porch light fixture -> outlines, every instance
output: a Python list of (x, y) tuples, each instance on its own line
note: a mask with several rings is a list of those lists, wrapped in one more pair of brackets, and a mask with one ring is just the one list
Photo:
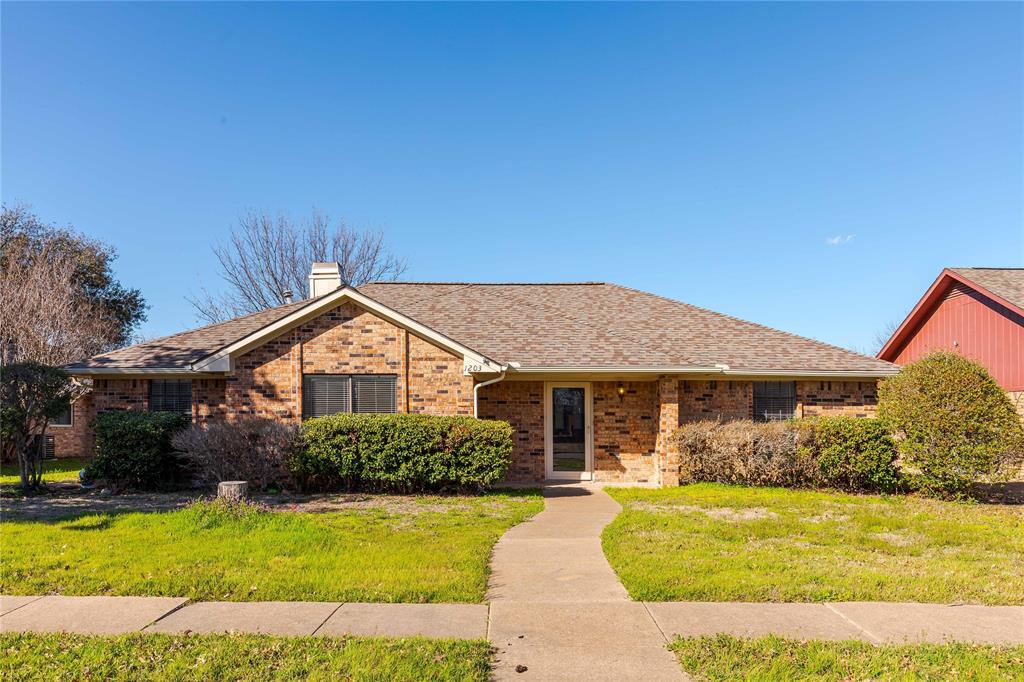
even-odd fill
[(624, 397), (626, 393), (626, 389), (623, 384), (619, 381), (617, 388), (617, 393), (620, 399)]

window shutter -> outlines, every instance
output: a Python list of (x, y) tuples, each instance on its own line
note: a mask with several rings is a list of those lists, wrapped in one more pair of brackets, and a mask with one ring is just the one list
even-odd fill
[(353, 376), (354, 413), (396, 413), (396, 377), (384, 375)]
[(316, 417), (351, 411), (351, 385), (350, 378), (346, 376), (326, 375), (305, 375), (303, 379), (303, 413), (305, 417)]

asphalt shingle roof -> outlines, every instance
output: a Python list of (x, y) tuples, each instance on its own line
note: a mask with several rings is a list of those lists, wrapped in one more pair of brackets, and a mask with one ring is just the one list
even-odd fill
[(525, 367), (618, 367), (643, 368), (729, 365), (732, 370), (888, 372), (894, 368), (891, 364), (841, 348), (755, 324), (692, 305), (610, 283), (563, 284), (375, 283), (358, 288), (362, 293), (499, 362), (517, 361)]
[[(850, 371), (870, 374), (891, 372), (893, 365), (854, 352), (641, 291), (609, 283), (587, 282), (564, 284), (396, 283), (376, 283), (358, 287), (361, 293), (498, 362), (518, 362), (525, 368), (621, 368), (642, 369), (728, 366), (733, 370), (780, 372)], [(70, 365), (68, 369), (187, 369), (193, 363), (315, 301), (304, 300), (216, 324), (141, 343)]]
[(96, 356), (84, 361), (66, 366), (71, 373), (76, 369), (128, 368), (151, 369), (188, 369), (191, 364), (236, 341), (311, 303), (310, 299), (272, 308), (223, 322), (151, 340)]
[(950, 268), (953, 272), (999, 296), (1020, 308), (1024, 308), (1024, 268)]

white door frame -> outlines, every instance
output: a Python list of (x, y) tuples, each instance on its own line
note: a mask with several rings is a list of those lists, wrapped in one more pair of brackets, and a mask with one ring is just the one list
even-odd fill
[[(550, 381), (544, 384), (544, 393), (545, 465), (545, 478), (552, 480), (573, 480), (588, 481), (593, 479), (593, 410), (591, 382), (572, 382)], [(584, 470), (579, 472), (557, 472), (553, 470), (553, 409), (552, 392), (554, 388), (584, 388), (585, 462)]]

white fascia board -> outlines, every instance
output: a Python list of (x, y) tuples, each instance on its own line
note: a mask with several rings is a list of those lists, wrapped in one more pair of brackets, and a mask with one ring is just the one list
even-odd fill
[(192, 364), (192, 371), (230, 371), (230, 358), (256, 347), (296, 325), (315, 317), (323, 311), (348, 300), (384, 319), (463, 357), (465, 363), (480, 367), (479, 372), (500, 372), (500, 364), (411, 318), (364, 295), (347, 285), (306, 306)]
[(588, 373), (597, 374), (649, 374), (653, 375), (670, 374), (706, 374), (749, 377), (764, 376), (830, 378), (828, 377), (859, 378), (876, 378), (894, 375), (900, 371), (898, 367), (883, 370), (871, 371), (827, 370), (803, 371), (731, 368), (725, 369), (719, 366), (709, 367), (684, 366), (678, 367), (645, 367), (641, 366), (599, 367), (554, 366), (546, 367), (524, 367), (514, 370), (518, 374)]
[(679, 366), (652, 367), (644, 366), (605, 366), (601, 367), (585, 366), (539, 366), (533, 367), (523, 366), (515, 369), (515, 373), (606, 373), (610, 374), (619, 373), (652, 374), (721, 373), (722, 369), (713, 367)]
[(809, 370), (805, 371), (758, 369), (731, 369), (720, 372), (723, 374), (733, 376), (737, 375), (746, 376), (768, 376), (818, 378), (874, 379), (884, 377), (892, 376), (900, 372), (898, 367), (870, 371), (838, 370)]

